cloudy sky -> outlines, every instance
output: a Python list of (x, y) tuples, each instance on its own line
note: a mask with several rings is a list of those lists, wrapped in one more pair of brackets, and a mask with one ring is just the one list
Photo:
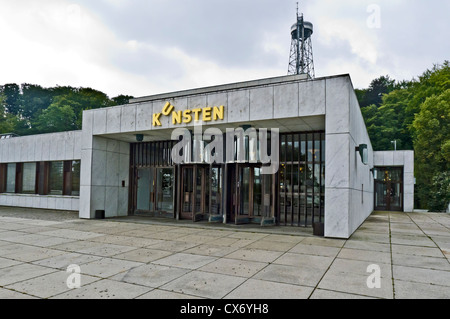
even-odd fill
[[(295, 21), (297, 0), (47, 0), (0, 0), (0, 85), (8, 83), (31, 83), (49, 87), (59, 85), (90, 87), (104, 92), (111, 97), (121, 94), (132, 95), (136, 97), (160, 93), (283, 75), (287, 74), (290, 45), (290, 27)], [(300, 9), (306, 19), (315, 25), (312, 39), (316, 77), (347, 73), (351, 76), (355, 88), (366, 88), (371, 80), (382, 75), (389, 75), (396, 80), (411, 79), (436, 64), (450, 59), (450, 0), (300, 0)]]

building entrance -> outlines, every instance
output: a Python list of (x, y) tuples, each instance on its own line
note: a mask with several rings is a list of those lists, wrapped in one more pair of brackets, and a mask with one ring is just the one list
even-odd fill
[(173, 216), (174, 212), (174, 168), (141, 168), (137, 170), (137, 211), (148, 212), (158, 212), (159, 215), (164, 215)]
[(186, 165), (181, 167), (180, 200), (180, 219), (191, 219), (194, 221), (208, 220), (211, 216), (222, 221), (222, 204), (223, 172), (222, 167), (218, 166), (202, 165)]
[(398, 167), (397, 168), (387, 167), (380, 167), (375, 169), (375, 210), (390, 211), (403, 211), (403, 169)]
[(231, 164), (228, 168), (228, 183), (231, 191), (228, 197), (229, 209), (227, 220), (236, 224), (241, 224), (253, 222), (260, 223), (272, 219), (274, 215), (274, 197), (275, 199), (274, 175), (261, 174), (261, 165), (243, 164)]

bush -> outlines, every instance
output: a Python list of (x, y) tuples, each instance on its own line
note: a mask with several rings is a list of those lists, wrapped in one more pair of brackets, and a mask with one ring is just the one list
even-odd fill
[(447, 209), (450, 202), (450, 172), (442, 172), (437, 174), (433, 177), (430, 191), (429, 208), (430, 211), (439, 212), (445, 212)]

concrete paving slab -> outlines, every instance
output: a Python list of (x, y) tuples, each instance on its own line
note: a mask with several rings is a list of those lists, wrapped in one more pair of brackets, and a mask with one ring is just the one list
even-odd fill
[(51, 298), (52, 299), (131, 299), (136, 298), (150, 291), (152, 289), (143, 286), (135, 285), (122, 282), (115, 281), (107, 279), (103, 279), (90, 284), (84, 286), (78, 289), (74, 289), (70, 291), (60, 294)]
[(408, 266), (412, 267), (432, 269), (450, 271), (450, 264), (446, 258), (442, 255), (441, 257), (431, 257), (423, 258), (423, 256), (412, 255), (404, 254), (400, 254), (392, 253), (392, 265)]
[(291, 253), (285, 253), (273, 262), (275, 264), (279, 264), (286, 265), (295, 266), (301, 269), (304, 267), (308, 267), (315, 268), (319, 270), (324, 270), (328, 269), (333, 261), (333, 257), (320, 256), (310, 255)]
[(400, 244), (392, 244), (392, 253), (395, 254), (404, 254), (420, 256), (437, 257), (442, 257), (443, 255), (442, 251), (439, 248), (435, 247), (428, 247), (412, 246)]
[(392, 234), (391, 239), (391, 243), (394, 244), (401, 244), (418, 246), (425, 247), (436, 247), (436, 245), (434, 242), (424, 235), (418, 236), (419, 235), (396, 234)]
[(145, 263), (148, 263), (174, 254), (174, 252), (143, 248), (139, 248), (137, 249), (131, 250), (131, 251), (119, 254), (114, 256), (114, 258)]
[(189, 269), (196, 269), (217, 260), (217, 258), (210, 256), (198, 255), (183, 253), (177, 253), (157, 260), (152, 263), (156, 264), (163, 265), (174, 267)]
[(0, 232), (0, 240), (4, 241), (13, 242), (14, 242), (14, 238), (20, 238), (20, 236), (23, 236), (27, 234), (28, 233), (24, 232), (13, 230), (4, 230)]
[(357, 249), (347, 248), (344, 247), (339, 253), (336, 257), (343, 259), (347, 259), (365, 261), (372, 263), (378, 263), (389, 264), (391, 261), (391, 256), (390, 252), (369, 251)]
[(111, 257), (115, 255), (131, 251), (136, 249), (135, 247), (110, 244), (104, 243), (106, 244), (102, 244), (99, 246), (90, 247), (80, 250), (78, 250), (79, 253), (99, 256), (106, 257)]
[(102, 245), (101, 243), (91, 242), (92, 241), (77, 240), (71, 239), (71, 241), (69, 242), (64, 243), (51, 246), (49, 248), (57, 250), (72, 252), (77, 252), (77, 251)]
[(11, 266), (21, 264), (22, 262), (6, 258), (4, 258), (0, 257), (0, 269), (2, 268), (6, 268)]
[(392, 278), (391, 263), (385, 263), (366, 261), (347, 259), (336, 258), (333, 262), (328, 271), (335, 274), (343, 274), (344, 278), (346, 274), (355, 274), (368, 277), (371, 273), (367, 271), (368, 267), (374, 264), (379, 266), (380, 270), (380, 276), (384, 278)]
[(39, 299), (39, 298), (28, 295), (11, 290), (3, 288), (0, 288), (0, 298), (1, 300), (14, 299), (14, 300), (19, 299)]
[(339, 252), (341, 248), (328, 246), (321, 246), (317, 245), (305, 244), (301, 242), (288, 251), (291, 253), (297, 253), (302, 254), (315, 255), (331, 257), (335, 257)]
[(290, 249), (294, 247), (297, 243), (293, 242), (282, 242), (270, 241), (262, 240), (258, 240), (246, 246), (247, 248), (251, 248), (265, 250), (276, 251), (283, 252)]
[(333, 239), (317, 237), (308, 237), (303, 240), (302, 241), (301, 243), (306, 245), (306, 244), (322, 246), (336, 247), (340, 248), (341, 247), (345, 244), (346, 240), (338, 239)]
[(211, 236), (200, 235), (196, 234), (186, 234), (185, 236), (179, 237), (178, 236), (177, 240), (192, 243), (199, 244), (208, 243), (218, 238)]
[(66, 238), (78, 240), (82, 240), (102, 236), (102, 234), (85, 231), (76, 230), (68, 229), (58, 229), (60, 230), (55, 230), (43, 232), (40, 234), (43, 235), (52, 236)]
[[(67, 286), (67, 281), (70, 275), (71, 274), (64, 271), (57, 271), (52, 273), (26, 280), (16, 283), (8, 285), (4, 288), (12, 289), (18, 292), (24, 293), (30, 295), (41, 298), (48, 298), (64, 292), (70, 291), (72, 289)], [(86, 275), (82, 275), (80, 278), (80, 285), (82, 286), (96, 281), (101, 279), (99, 278)]]
[(367, 242), (382, 243), (389, 244), (390, 242), (390, 238), (388, 233), (383, 234), (381, 233), (377, 233), (365, 231), (361, 231), (357, 230), (350, 238), (353, 242), (353, 240), (357, 240)]
[(311, 299), (326, 299), (331, 300), (340, 299), (338, 300), (347, 299), (378, 299), (378, 298), (353, 294), (341, 292), (322, 289), (315, 289), (310, 298)]
[(268, 263), (258, 262), (254, 261), (242, 260), (226, 258), (221, 258), (202, 267), (197, 270), (203, 271), (229, 275), (248, 278), (254, 275), (262, 269), (268, 265)]
[(202, 244), (204, 245), (199, 245), (189, 249), (184, 252), (188, 253), (209, 256), (218, 257), (222, 257), (227, 255), (237, 250), (239, 248), (234, 247), (222, 246), (206, 244)]
[(269, 234), (268, 236), (264, 237), (264, 241), (273, 241), (280, 242), (295, 243), (297, 244), (304, 240), (307, 237), (299, 236), (286, 235), (274, 234)]
[(180, 268), (164, 266), (155, 264), (147, 264), (132, 268), (126, 271), (111, 277), (111, 279), (123, 282), (134, 284), (141, 285), (154, 288), (157, 288), (167, 283), (188, 273), (190, 270)]
[(15, 265), (8, 267), (0, 269), (0, 286), (4, 286), (8, 285), (25, 280), (37, 277), (57, 271), (53, 269), (31, 264), (23, 263), (24, 264)]
[(185, 293), (189, 295), (197, 296), (207, 298), (218, 299), (222, 298), (244, 282), (247, 278), (226, 275), (206, 272), (198, 271), (193, 271), (161, 287), (163, 289), (179, 293)]
[(405, 266), (393, 265), (393, 278), (397, 280), (407, 281), (414, 282), (445, 286), (450, 287), (450, 272), (446, 271), (431, 269), (412, 267)]
[(18, 251), (12, 251), (8, 253), (2, 255), (3, 257), (19, 261), (26, 262), (31, 262), (56, 256), (65, 253), (62, 251), (32, 246), (27, 246), (22, 248)]
[(395, 298), (400, 299), (450, 299), (450, 288), (447, 286), (436, 285), (423, 283), (413, 282), (398, 280), (394, 280), (395, 294)]
[(48, 258), (32, 262), (33, 264), (57, 269), (66, 270), (68, 266), (75, 264), (81, 266), (85, 264), (94, 261), (99, 260), (103, 257), (90, 255), (75, 253), (70, 253), (64, 252), (63, 254)]
[[(294, 295), (300, 298), (432, 298), (448, 298), (450, 287), (450, 231), (450, 215), (430, 213), (404, 213), (374, 212), (349, 240), (316, 237), (300, 232), (294, 236), (283, 227), (255, 229), (244, 227), (219, 228), (215, 225), (152, 222), (152, 219), (78, 220), (63, 214), (15, 209), (14, 215), (0, 207), (0, 287), (0, 298), (31, 297), (35, 294), (40, 297), (75, 298), (115, 298), (119, 296), (126, 298), (239, 298), (253, 295), (263, 299), (271, 298), (275, 289), (277, 296)], [(96, 282), (84, 284), (80, 289), (59, 291), (66, 269), (69, 264), (80, 264), (82, 277), (95, 278)], [(372, 264), (380, 265), (382, 285), (380, 289), (367, 287), (367, 280), (371, 274), (366, 268)], [(20, 292), (4, 287), (16, 287)]]
[(361, 274), (346, 272), (348, 273), (327, 272), (319, 283), (318, 288), (359, 295), (378, 298), (393, 299), (393, 294), (392, 279), (389, 277), (381, 277), (380, 282), (380, 288), (369, 288), (367, 284), (368, 275), (359, 275)]
[(112, 258), (101, 258), (103, 259), (96, 260), (85, 264), (81, 266), (81, 273), (84, 274), (106, 278), (117, 274), (121, 272), (127, 271), (132, 268), (142, 265), (142, 263), (116, 259)]
[(158, 249), (167, 251), (178, 252), (184, 251), (199, 245), (195, 243), (191, 243), (175, 241), (166, 240), (162, 242), (161, 242), (147, 246), (146, 247), (146, 248), (153, 249)]
[(155, 289), (145, 294), (140, 296), (135, 299), (162, 299), (166, 300), (171, 299), (205, 299), (197, 296), (191, 296), (187, 294), (177, 293), (163, 290), (159, 289)]
[(47, 226), (35, 226), (37, 227), (32, 227), (24, 229), (21, 230), (21, 232), (29, 233), (30, 234), (35, 233), (37, 234), (42, 232), (54, 230), (58, 229), (58, 228)]
[(300, 268), (296, 266), (292, 266), (275, 264), (270, 264), (259, 272), (252, 278), (259, 279), (274, 282), (284, 283), (312, 287), (316, 287), (326, 270), (321, 270), (311, 267), (305, 266)]
[(93, 242), (113, 244), (125, 246), (140, 247), (144, 247), (164, 242), (164, 240), (145, 238), (141, 238), (128, 236), (116, 235), (102, 235), (104, 236), (87, 239)]
[(270, 263), (272, 262), (282, 255), (285, 252), (272, 251), (257, 249), (247, 248), (243, 248), (235, 251), (225, 256), (228, 258), (243, 260)]
[(224, 297), (224, 299), (246, 299), (250, 298), (258, 300), (265, 299), (306, 299), (310, 296), (313, 289), (312, 287), (308, 287), (283, 283), (278, 283), (254, 279), (249, 279), (241, 285)]

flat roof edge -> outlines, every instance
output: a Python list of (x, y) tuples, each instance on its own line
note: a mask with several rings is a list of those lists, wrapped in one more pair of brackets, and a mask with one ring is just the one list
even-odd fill
[(130, 99), (130, 104), (134, 103), (138, 103), (155, 100), (174, 98), (179, 97), (191, 95), (203, 94), (210, 93), (216, 91), (221, 91), (253, 87), (275, 84), (286, 82), (298, 81), (307, 80), (308, 78), (306, 74), (299, 75), (292, 75), (284, 76), (255, 80), (239, 82), (206, 87), (201, 88), (191, 89), (174, 92), (165, 93), (153, 95)]

